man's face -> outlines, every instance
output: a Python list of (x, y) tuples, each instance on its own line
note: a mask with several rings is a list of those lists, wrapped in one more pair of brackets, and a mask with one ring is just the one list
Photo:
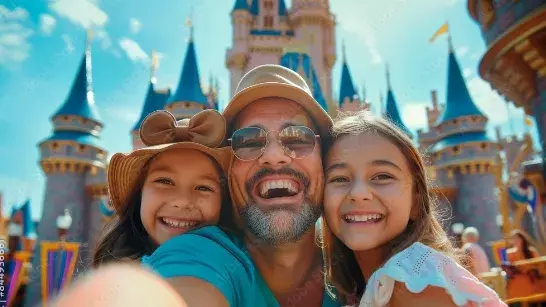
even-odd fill
[(230, 182), (233, 201), (247, 231), (251, 233), (255, 238), (269, 245), (277, 245), (295, 242), (300, 239), (302, 235), (312, 228), (322, 212), (323, 174), (320, 146), (320, 140), (317, 141), (313, 150), (309, 155), (303, 158), (293, 158), (286, 154), (278, 142), (278, 132), (288, 126), (305, 126), (316, 132), (317, 128), (307, 114), (297, 103), (281, 98), (268, 98), (255, 101), (240, 112), (235, 122), (234, 131), (246, 127), (259, 127), (266, 131), (278, 131), (268, 134), (268, 143), (263, 153), (259, 158), (249, 161), (243, 161), (235, 158), (231, 171)]

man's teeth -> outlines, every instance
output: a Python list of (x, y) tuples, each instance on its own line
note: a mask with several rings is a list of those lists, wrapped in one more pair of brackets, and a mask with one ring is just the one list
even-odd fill
[(382, 219), (384, 215), (380, 214), (374, 214), (358, 215), (348, 214), (344, 216), (344, 219), (349, 222), (374, 222)]
[(269, 191), (273, 189), (282, 189), (282, 188), (286, 189), (291, 193), (296, 194), (299, 192), (298, 185), (294, 184), (295, 183), (291, 180), (272, 180), (270, 181), (266, 181), (261, 184), (260, 192), (260, 196), (265, 197), (267, 196)]
[(166, 224), (172, 227), (183, 228), (189, 228), (194, 226), (198, 224), (198, 222), (196, 221), (184, 221), (168, 218), (162, 218), (162, 221)]

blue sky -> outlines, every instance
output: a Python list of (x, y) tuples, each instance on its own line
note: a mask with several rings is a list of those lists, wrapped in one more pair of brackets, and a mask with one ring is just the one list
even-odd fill
[[(110, 154), (131, 149), (130, 130), (141, 110), (149, 78), (150, 54), (153, 49), (161, 54), (160, 66), (156, 74), (159, 87), (174, 86), (178, 81), (189, 33), (184, 21), (193, 14), (194, 33), (202, 82), (206, 88), (210, 74), (218, 78), (221, 90), (221, 107), (229, 98), (229, 78), (225, 63), (225, 51), (231, 44), (231, 29), (230, 12), (235, 0), (164, 0), (160, 1), (84, 0), (2, 0), (0, 4), (0, 128), (4, 133), (0, 142), (0, 190), (4, 196), (4, 211), (30, 197), (35, 218), (41, 216), (45, 179), (38, 163), (39, 155), (37, 144), (51, 133), (50, 117), (64, 102), (84, 50), (87, 27), (94, 29), (93, 50), (93, 85), (96, 103), (105, 125), (101, 136)], [(445, 96), (447, 65), (447, 42), (445, 36), (430, 44), (427, 40), (445, 21), (449, 21), (456, 52), (474, 101), (490, 119), (489, 127), (501, 126), (504, 134), (525, 132), (522, 112), (504, 103), (477, 74), (477, 67), (485, 48), (478, 25), (469, 17), (464, 0), (337, 0), (329, 2), (338, 22), (336, 30), (338, 56), (333, 75), (335, 98), (340, 78), (341, 42), (345, 41), (347, 58), (354, 81), (360, 89), (364, 83), (374, 111), (379, 112), (378, 97), (385, 92), (385, 63), (390, 65), (392, 83), (405, 123), (412, 129), (424, 128), (426, 124), (424, 107), (430, 104), (430, 90), (437, 89), (441, 103)], [(529, 129), (536, 137), (535, 126)]]

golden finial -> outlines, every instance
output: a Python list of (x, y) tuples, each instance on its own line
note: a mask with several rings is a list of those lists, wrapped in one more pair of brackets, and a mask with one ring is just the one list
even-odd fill
[(187, 19), (185, 25), (190, 29), (189, 42), (192, 42), (193, 40), (193, 30), (194, 32), (193, 23), (193, 5), (190, 12), (190, 16)]

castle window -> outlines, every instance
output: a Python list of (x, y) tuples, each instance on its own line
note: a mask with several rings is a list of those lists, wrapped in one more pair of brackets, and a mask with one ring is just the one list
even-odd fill
[(85, 145), (81, 144), (78, 146), (78, 152), (82, 153), (83, 152), (84, 152), (86, 148)]
[(273, 26), (273, 16), (265, 16), (264, 19), (264, 28), (272, 28)]
[(190, 108), (190, 103), (188, 102), (186, 102), (185, 105), (186, 108)]
[(273, 8), (273, 1), (271, 0), (265, 0), (263, 6), (264, 4), (264, 9), (268, 10), (272, 10)]
[(458, 120), (456, 119), (455, 119), (452, 121), (453, 125), (457, 125), (458, 124)]
[(65, 121), (68, 121), (68, 116), (63, 116), (63, 118), (61, 118)]
[(488, 146), (488, 144), (486, 143), (482, 143), (480, 146), (480, 147), (482, 150), (486, 150)]
[(454, 154), (459, 154), (460, 152), (460, 146), (454, 146), (452, 150)]
[(58, 148), (59, 147), (58, 143), (55, 142), (51, 144), (51, 149), (54, 151), (56, 151)]

